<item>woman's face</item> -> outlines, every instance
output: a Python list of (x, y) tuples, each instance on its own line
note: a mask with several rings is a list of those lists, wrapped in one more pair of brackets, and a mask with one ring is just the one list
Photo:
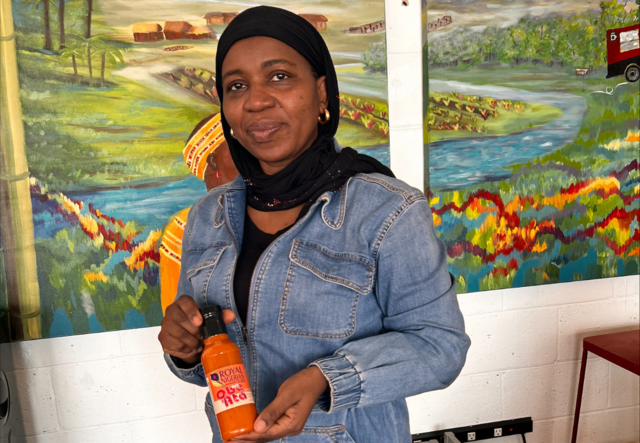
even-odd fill
[(309, 63), (294, 49), (278, 40), (266, 37), (254, 37), (238, 41), (231, 47), (222, 64), (223, 99), (223, 112), (237, 139), (252, 155), (258, 159), (265, 174), (271, 175), (283, 169), (312, 145), (318, 134), (318, 117), (328, 105), (324, 76), (316, 78)]

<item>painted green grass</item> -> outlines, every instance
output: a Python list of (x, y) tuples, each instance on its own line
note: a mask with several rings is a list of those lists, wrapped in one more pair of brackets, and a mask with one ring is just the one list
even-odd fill
[(359, 147), (369, 147), (389, 143), (388, 137), (383, 137), (378, 129), (370, 130), (360, 124), (358, 124), (346, 119), (341, 119), (339, 130), (336, 135), (336, 139), (340, 145), (344, 147), (347, 146), (356, 148)]
[(33, 175), (62, 191), (83, 188), (120, 186), (124, 183), (155, 181), (187, 176), (188, 172), (182, 160), (184, 141), (197, 122), (217, 109), (202, 101), (189, 97), (174, 98), (170, 95), (119, 76), (109, 75), (106, 88), (75, 86), (66, 66), (61, 64), (58, 56), (21, 51), (19, 57), (21, 76), (21, 95), (25, 125), (28, 161)]
[[(337, 76), (339, 81), (375, 90), (386, 93), (387, 89), (387, 78), (385, 73), (372, 73), (366, 69), (364, 65), (359, 66), (339, 67), (336, 70)], [(357, 62), (358, 61), (351, 61), (350, 63)]]

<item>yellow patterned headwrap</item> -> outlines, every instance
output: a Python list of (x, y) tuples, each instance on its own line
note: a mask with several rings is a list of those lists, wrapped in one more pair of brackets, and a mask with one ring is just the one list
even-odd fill
[(212, 116), (194, 132), (187, 142), (183, 151), (183, 154), (185, 162), (193, 174), (200, 179), (204, 181), (204, 175), (207, 165), (206, 160), (209, 154), (222, 144), (225, 140), (221, 123), (221, 119), (220, 112)]

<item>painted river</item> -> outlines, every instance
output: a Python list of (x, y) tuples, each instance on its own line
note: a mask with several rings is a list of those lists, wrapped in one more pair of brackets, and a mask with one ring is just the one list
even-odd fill
[(586, 104), (583, 98), (568, 93), (528, 91), (496, 86), (483, 85), (479, 86), (452, 81), (429, 80), (430, 92), (449, 92), (454, 91), (467, 95), (491, 96), (496, 99), (508, 99), (513, 101), (534, 102), (556, 107), (564, 111), (561, 116), (547, 125), (525, 132), (506, 136), (456, 140), (443, 140), (430, 143), (429, 152), (430, 185), (432, 189), (442, 189), (461, 188), (481, 182), (507, 178), (511, 174), (505, 167), (529, 161), (557, 150), (574, 139), (580, 127), (586, 108)]
[[(437, 189), (463, 187), (485, 181), (508, 177), (510, 173), (502, 168), (515, 164), (525, 162), (554, 151), (573, 140), (580, 126), (585, 109), (584, 99), (570, 94), (555, 92), (533, 92), (494, 86), (477, 86), (464, 83), (433, 80), (429, 83), (431, 90), (441, 92), (456, 91), (463, 94), (490, 95), (494, 98), (543, 103), (562, 109), (563, 113), (558, 119), (544, 126), (524, 133), (500, 137), (439, 141), (430, 144), (430, 171), (431, 187)], [(113, 190), (74, 194), (74, 198), (92, 204), (105, 213), (125, 221), (135, 219), (150, 230), (163, 227), (170, 215), (193, 203), (204, 194), (205, 188), (201, 181), (193, 177), (148, 188), (125, 188)], [(360, 150), (377, 158), (389, 165), (388, 145)]]

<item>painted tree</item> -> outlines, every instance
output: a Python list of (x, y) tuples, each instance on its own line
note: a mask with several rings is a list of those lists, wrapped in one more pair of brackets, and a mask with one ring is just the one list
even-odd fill
[(65, 14), (65, 0), (59, 0), (58, 11), (58, 16), (60, 36), (59, 49), (64, 49), (66, 44), (65, 39), (65, 26), (64, 22)]
[(27, 0), (25, 4), (32, 5), (34, 9), (39, 9), (41, 4), (43, 8), (44, 34), (45, 41), (43, 49), (50, 51), (52, 50), (52, 44), (50, 22), (50, 6), (53, 2), (53, 0)]
[(102, 41), (102, 37), (99, 35), (93, 37), (87, 38), (80, 38), (80, 45), (84, 48), (85, 54), (89, 75), (89, 82), (90, 86), (93, 86), (93, 79), (92, 62), (91, 58), (95, 55), (93, 51), (101, 47)]
[(628, 15), (624, 8), (624, 4), (619, 4), (617, 0), (607, 0), (601, 2), (599, 6), (601, 11), (597, 22), (600, 28), (600, 30), (606, 33), (606, 30), (624, 26), (625, 22), (627, 21)]
[(387, 65), (386, 64), (386, 45), (383, 43), (372, 43), (367, 51), (364, 52), (363, 57), (364, 64), (374, 72), (386, 72)]
[(92, 47), (90, 43), (91, 35), (92, 13), (93, 4), (93, 0), (87, 0), (87, 9), (85, 29), (85, 33), (87, 56), (87, 60), (89, 72), (90, 80), (90, 85), (92, 85), (92, 58), (91, 51)]
[(73, 36), (70, 45), (65, 47), (60, 55), (64, 58), (71, 58), (74, 72), (74, 76), (76, 85), (79, 85), (79, 78), (77, 64), (77, 59), (83, 59), (85, 55), (85, 47), (81, 37)]
[(118, 60), (122, 63), (124, 63), (124, 59), (120, 50), (115, 46), (105, 39), (105, 35), (95, 35), (96, 43), (94, 53), (94, 55), (99, 56), (101, 60), (101, 86), (104, 87), (105, 66), (107, 61), (114, 67), (116, 66)]

